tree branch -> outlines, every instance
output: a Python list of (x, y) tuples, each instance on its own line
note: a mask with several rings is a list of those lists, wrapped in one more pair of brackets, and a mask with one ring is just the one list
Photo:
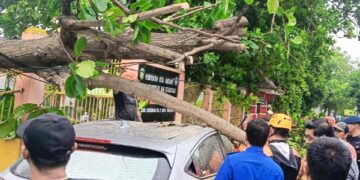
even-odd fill
[(163, 57), (169, 59), (174, 59), (178, 58), (183, 55), (176, 52), (166, 49), (156, 46), (155, 46), (148, 44), (143, 43), (139, 43), (135, 45), (134, 44), (130, 42), (130, 43), (125, 44), (126, 47), (132, 49), (142, 52), (144, 52), (149, 54)]
[(190, 11), (182, 15), (177, 16), (173, 17), (171, 17), (170, 19), (164, 20), (168, 22), (175, 21), (177, 20), (193, 14), (200, 11), (206, 10), (212, 8), (218, 4), (211, 4), (213, 5), (205, 6), (201, 7), (196, 9), (192, 11)]
[(184, 31), (194, 32), (202, 35), (206, 37), (215, 37), (229, 41), (235, 43), (239, 43), (239, 41), (231, 39), (227, 37), (221, 35), (209, 33), (202, 31), (189, 28), (185, 28), (169, 22), (166, 22), (156, 18), (151, 18), (151, 20), (159, 24), (169, 26), (175, 28), (179, 30)]
[(151, 18), (156, 17), (167, 14), (176, 12), (182, 9), (186, 9), (185, 10), (190, 8), (188, 3), (178, 3), (180, 4), (175, 4), (152, 10), (140, 13), (138, 13), (138, 20), (150, 19)]
[(160, 105), (171, 109), (182, 114), (187, 115), (198, 118), (199, 120), (220, 131), (225, 135), (238, 141), (246, 144), (245, 137), (245, 132), (236, 127), (232, 125), (228, 122), (217, 116), (209, 112), (194, 105), (178, 99), (177, 98), (152, 88), (146, 85), (139, 82), (129, 80), (116, 76), (101, 74), (96, 80), (89, 79), (87, 83), (90, 87), (100, 87), (107, 88), (133, 95), (138, 97), (143, 98)]
[(111, 0), (114, 4), (120, 8), (126, 15), (129, 15), (131, 12), (127, 7), (120, 2), (116, 0)]
[[(185, 59), (186, 58), (192, 55), (196, 54), (200, 52), (205, 51), (219, 44), (221, 42), (219, 41), (220, 42), (214, 42), (207, 45), (195, 48), (192, 50), (183, 54), (182, 56), (178, 58), (173, 61), (168, 62), (167, 64), (171, 64), (181, 62), (179, 61), (184, 61)], [(220, 41), (222, 42), (224, 42), (224, 41)]]
[(243, 8), (240, 13), (237, 17), (237, 18), (231, 28), (226, 31), (221, 34), (223, 35), (229, 35), (233, 33), (239, 25), (241, 21), (242, 18), (246, 12), (249, 7), (247, 4), (243, 7)]

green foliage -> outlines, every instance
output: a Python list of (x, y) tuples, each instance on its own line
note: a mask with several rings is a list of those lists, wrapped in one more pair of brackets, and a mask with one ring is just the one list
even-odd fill
[(47, 28), (54, 29), (58, 27), (55, 22), (55, 18), (60, 15), (60, 1), (56, 0), (22, 0), (16, 1), (2, 0), (0, 3), (0, 28), (3, 29), (3, 35), (6, 37), (20, 36), (25, 29), (30, 26), (39, 26), (43, 28)]
[(70, 68), (72, 73), (71, 76), (69, 76), (65, 82), (65, 92), (68, 97), (72, 98), (83, 99), (85, 98), (87, 94), (87, 90), (86, 85), (84, 81), (76, 72), (77, 69), (75, 64), (71, 63), (70, 65), (69, 63), (69, 68)]
[(92, 0), (92, 2), (93, 2), (95, 6), (97, 11), (102, 12), (106, 11), (107, 10), (107, 6), (108, 2), (107, 0)]
[(279, 6), (279, 0), (267, 0), (267, 8), (269, 13), (272, 14), (276, 13)]
[(87, 41), (85, 37), (81, 37), (77, 39), (75, 43), (74, 50), (74, 52), (75, 54), (77, 60), (80, 55), (82, 51), (86, 46), (87, 45)]
[(89, 78), (95, 75), (93, 74), (96, 74), (97, 70), (95, 69), (96, 67), (96, 65), (94, 61), (86, 60), (87, 61), (83, 61), (77, 64), (76, 67), (75, 73), (81, 77), (84, 78)]
[(68, 97), (72, 98), (76, 98), (80, 100), (86, 98), (87, 94), (87, 86), (84, 80), (85, 79), (91, 78), (95, 78), (100, 75), (100, 72), (96, 69), (99, 68), (103, 68), (108, 66), (108, 64), (104, 62), (97, 62), (89, 60), (86, 60), (76, 64), (75, 63), (71, 63), (70, 62), (69, 67), (71, 71), (71, 75), (66, 79), (65, 84), (65, 92)]
[(22, 120), (25, 116), (29, 119), (35, 118), (45, 113), (54, 113), (60, 115), (64, 115), (63, 111), (57, 108), (49, 107), (41, 107), (36, 104), (28, 103), (20, 106), (15, 109), (14, 113), (11, 113), (10, 117), (7, 120), (0, 123), (0, 139), (12, 139), (16, 137), (16, 131), (17, 127), (21, 124)]
[(245, 2), (249, 5), (253, 4), (254, 0), (245, 0)]

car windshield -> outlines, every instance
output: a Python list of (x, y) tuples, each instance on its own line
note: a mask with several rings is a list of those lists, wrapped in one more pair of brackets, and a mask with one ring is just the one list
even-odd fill
[[(170, 167), (166, 159), (166, 157), (159, 153), (142, 149), (117, 146), (106, 146), (104, 151), (96, 151), (88, 149), (79, 149), (73, 153), (66, 169), (68, 177), (72, 179), (120, 179), (124, 180), (145, 179), (168, 179), (170, 172)], [(29, 169), (29, 165), (26, 160), (20, 160), (11, 170), (15, 175), (26, 178), (29, 178), (30, 174)], [(98, 148), (100, 146), (94, 145)]]

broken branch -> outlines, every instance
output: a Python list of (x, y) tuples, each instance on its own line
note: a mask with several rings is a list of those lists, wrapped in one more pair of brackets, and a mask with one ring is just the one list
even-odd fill
[(167, 64), (177, 63), (181, 61), (182, 61), (186, 60), (184, 59), (192, 55), (196, 54), (200, 52), (205, 51), (225, 41), (216, 41), (218, 42), (214, 42), (207, 45), (195, 48), (192, 50), (183, 54), (182, 56), (173, 61), (168, 62)]
[(243, 8), (235, 21), (235, 22), (230, 29), (229, 29), (223, 33), (221, 34), (224, 35), (229, 35), (233, 33), (239, 25), (241, 21), (242, 18), (246, 12), (249, 6), (246, 4)]
[(212, 8), (213, 7), (217, 5), (218, 4), (214, 4), (207, 6), (203, 6), (192, 11), (190, 11), (182, 15), (172, 17), (169, 19), (164, 21), (170, 22), (171, 21), (175, 21), (182, 18), (193, 14), (197, 12)]
[(151, 18), (151, 20), (159, 24), (169, 26), (177, 29), (183, 31), (188, 31), (197, 33), (203, 35), (207, 37), (215, 37), (229, 41), (235, 43), (239, 43), (239, 41), (228, 38), (228, 37), (217, 34), (208, 33), (203, 31), (193, 29), (189, 28), (185, 28), (169, 22), (166, 22), (156, 18)]
[(156, 17), (167, 14), (176, 12), (182, 9), (189, 9), (189, 4), (187, 3), (178, 3), (180, 4), (175, 4), (152, 10), (140, 13), (138, 13), (138, 20), (150, 19), (151, 18)]
[(116, 0), (111, 0), (114, 4), (120, 8), (126, 15), (129, 15), (131, 12), (127, 7), (120, 2)]

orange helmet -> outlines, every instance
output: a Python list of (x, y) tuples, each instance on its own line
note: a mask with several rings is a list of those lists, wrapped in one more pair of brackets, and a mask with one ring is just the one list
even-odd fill
[(292, 121), (291, 117), (285, 114), (279, 113), (274, 114), (272, 117), (271, 117), (269, 121), (269, 125), (276, 128), (282, 128), (286, 129), (291, 130), (292, 125)]

